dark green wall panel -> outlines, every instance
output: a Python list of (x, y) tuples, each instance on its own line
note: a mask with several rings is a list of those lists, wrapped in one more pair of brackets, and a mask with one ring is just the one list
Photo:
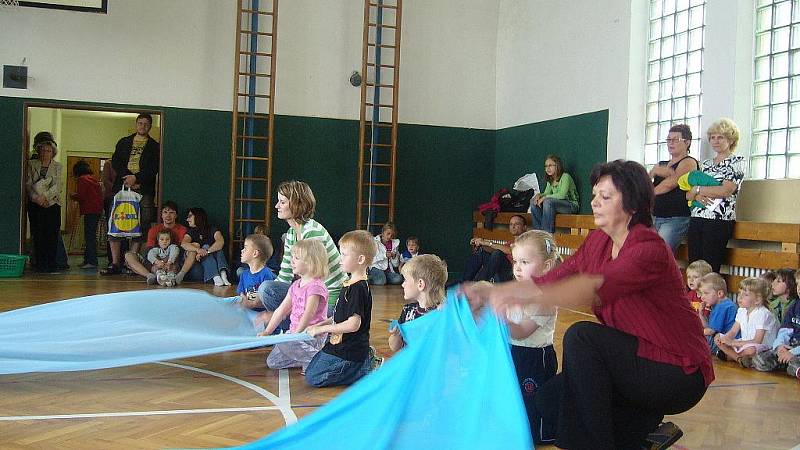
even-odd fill
[(588, 178), (594, 164), (606, 161), (607, 151), (608, 110), (594, 112), (503, 129), (496, 131), (496, 147), (494, 177), (494, 188), (511, 187), (518, 177), (533, 171), (537, 173), (542, 189), (545, 187), (543, 164), (547, 154), (553, 153), (561, 157), (564, 162), (565, 168), (575, 179), (579, 192), (581, 209), (581, 213), (590, 213), (591, 186), (588, 186)]
[(470, 251), (469, 242), (472, 231), (472, 211), (492, 193), (493, 177), (494, 131), (474, 129), (401, 124), (398, 134), (398, 154), (395, 216), (401, 239), (413, 234), (420, 237), (422, 250), (426, 253), (435, 253), (447, 261), (450, 272), (461, 272)]
[(0, 216), (0, 252), (16, 254), (19, 249), (21, 189), (22, 164), (21, 153), (23, 137), (23, 99), (0, 97), (0, 117), (2, 124), (0, 131), (0, 167), (2, 167), (2, 174), (0, 180), (0, 211), (4, 212)]

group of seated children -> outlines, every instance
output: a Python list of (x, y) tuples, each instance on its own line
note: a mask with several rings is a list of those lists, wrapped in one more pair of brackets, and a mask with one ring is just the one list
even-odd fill
[(694, 261), (687, 269), (687, 283), (691, 291), (690, 297), (699, 295), (702, 305), (697, 309), (711, 350), (721, 361), (737, 361), (744, 367), (761, 371), (786, 370), (789, 375), (800, 378), (800, 304), (797, 300), (800, 274), (790, 269), (781, 269), (775, 273), (769, 272), (757, 278), (751, 277), (743, 279), (739, 284), (738, 307), (728, 298), (727, 286), (723, 276), (712, 272), (706, 261)]
[(383, 225), (381, 233), (373, 238), (376, 246), (376, 254), (368, 270), (368, 283), (372, 285), (400, 285), (403, 281), (403, 276), (401, 270), (404, 264), (419, 254), (419, 238), (412, 236), (406, 239), (406, 250), (400, 252), (399, 248), (400, 240), (396, 238), (397, 234), (396, 226), (392, 222), (388, 222)]

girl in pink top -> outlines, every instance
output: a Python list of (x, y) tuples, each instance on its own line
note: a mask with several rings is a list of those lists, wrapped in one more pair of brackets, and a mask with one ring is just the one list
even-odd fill
[[(258, 335), (265, 336), (272, 334), (281, 322), (288, 316), (290, 317), (289, 333), (302, 333), (310, 326), (324, 321), (327, 317), (327, 303), (328, 293), (324, 281), (328, 275), (328, 254), (321, 241), (313, 239), (297, 241), (292, 250), (291, 268), (294, 274), (300, 276), (290, 287), (286, 296), (277, 309), (270, 316), (263, 313), (257, 318), (257, 323), (263, 323), (268, 319), (265, 330)], [(327, 334), (316, 335), (313, 340), (288, 342), (275, 345), (267, 358), (266, 363), (269, 368), (278, 369), (293, 367), (301, 367), (301, 373), (305, 372), (306, 367), (314, 356), (325, 345)]]

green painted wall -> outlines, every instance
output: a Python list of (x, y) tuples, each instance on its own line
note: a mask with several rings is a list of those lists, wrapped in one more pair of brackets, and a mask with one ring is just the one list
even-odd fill
[(494, 173), (494, 191), (503, 187), (511, 188), (516, 179), (526, 173), (537, 172), (542, 190), (545, 186), (543, 166), (546, 155), (552, 153), (560, 156), (564, 162), (565, 170), (573, 176), (579, 190), (581, 213), (589, 213), (591, 190), (588, 180), (592, 167), (597, 163), (607, 161), (608, 110), (595, 112), (497, 130)]

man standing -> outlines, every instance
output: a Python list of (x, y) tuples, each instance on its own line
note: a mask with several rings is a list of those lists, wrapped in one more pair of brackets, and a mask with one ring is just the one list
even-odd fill
[[(142, 195), (140, 203), (141, 213), (140, 220), (142, 236), (133, 240), (131, 244), (131, 251), (138, 252), (142, 240), (146, 235), (151, 224), (156, 218), (155, 196), (156, 192), (156, 181), (159, 168), (160, 146), (149, 134), (152, 124), (152, 118), (150, 114), (139, 114), (136, 120), (136, 133), (118, 140), (111, 162), (112, 167), (116, 175), (111, 192), (116, 193), (124, 186), (128, 187)], [(121, 273), (121, 244), (122, 238), (109, 237), (109, 243), (112, 261), (110, 267), (102, 274), (109, 275)]]

